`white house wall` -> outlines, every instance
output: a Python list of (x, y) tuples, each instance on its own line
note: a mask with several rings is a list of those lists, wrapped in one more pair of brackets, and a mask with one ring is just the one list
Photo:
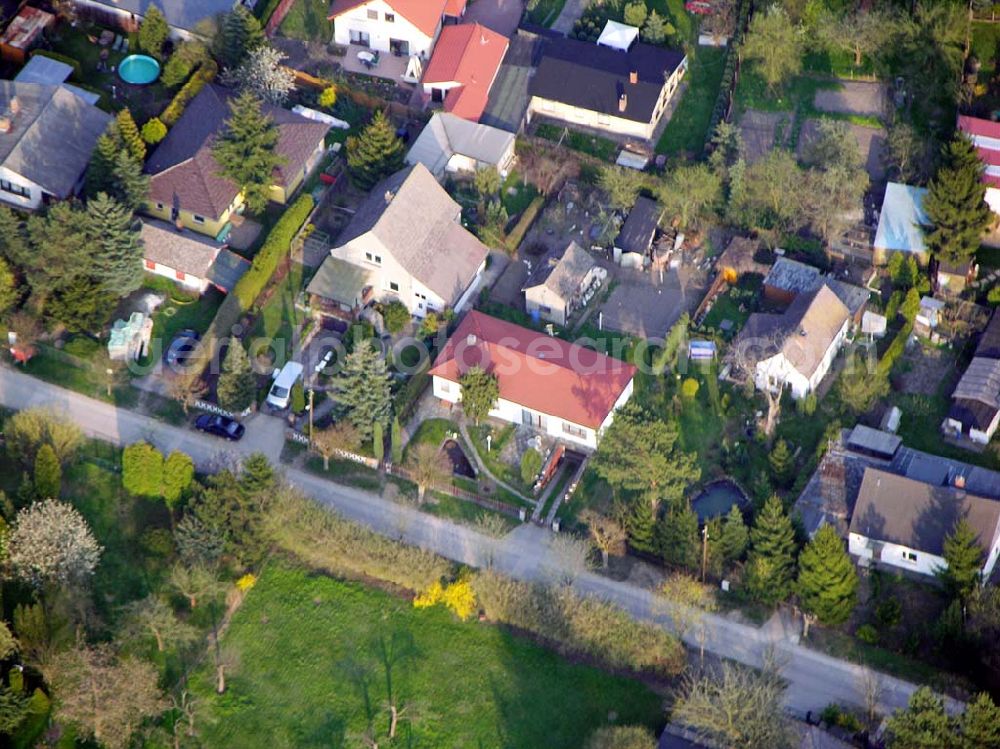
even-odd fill
[(29, 195), (25, 197), (0, 189), (0, 201), (18, 209), (35, 211), (41, 208), (44, 191), (40, 186), (5, 167), (0, 167), (0, 179), (29, 190)]
[(846, 321), (828, 348), (812, 376), (808, 378), (798, 371), (784, 355), (779, 354), (757, 364), (755, 383), (758, 390), (775, 389), (768, 383), (777, 383), (778, 387), (789, 387), (793, 399), (798, 400), (815, 391), (823, 380), (840, 350), (850, 322)]
[(994, 213), (1000, 214), (1000, 189), (993, 187), (988, 187), (986, 191), (985, 200)]
[[(933, 577), (936, 570), (946, 565), (945, 561), (942, 557), (900, 545), (886, 542), (874, 542), (882, 545), (880, 558), (875, 564), (886, 565)], [(849, 533), (848, 550), (851, 555), (868, 560), (873, 560), (873, 550), (869, 546), (869, 539), (859, 534)], [(907, 553), (916, 554), (916, 561), (911, 561), (903, 556)]]
[(209, 285), (209, 281), (192, 275), (186, 274), (183, 280), (178, 279), (174, 268), (157, 263), (153, 263), (151, 268), (149, 261), (145, 261), (144, 271), (167, 278), (180, 286), (184, 288), (202, 293), (206, 291)]
[(526, 309), (529, 314), (537, 310), (542, 319), (563, 326), (566, 321), (566, 303), (559, 295), (544, 285), (536, 285), (525, 290), (525, 303)]
[[(430, 57), (441, 28), (440, 20), (433, 36), (428, 36), (382, 0), (374, 0), (348, 11), (334, 19), (334, 41), (341, 46), (351, 44), (351, 31), (368, 33), (370, 41), (370, 48), (386, 54), (390, 54), (390, 39), (409, 42), (409, 55), (419, 55), (426, 59)], [(394, 14), (396, 20), (390, 24), (384, 20), (386, 13)], [(368, 18), (368, 10), (376, 11), (378, 16), (377, 20)]]

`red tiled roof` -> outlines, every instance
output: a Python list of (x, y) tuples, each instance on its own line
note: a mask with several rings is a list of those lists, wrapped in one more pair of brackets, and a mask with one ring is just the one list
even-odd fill
[(505, 36), (476, 23), (446, 26), (442, 31), (423, 77), (423, 84), (457, 82), (461, 85), (448, 91), (444, 103), (444, 110), (477, 123), (486, 106), (489, 92), (506, 52), (509, 42)]
[(438, 357), (430, 373), (456, 383), (472, 367), (479, 366), (497, 375), (501, 398), (533, 410), (583, 426), (596, 429), (600, 427), (637, 371), (633, 365), (572, 343), (537, 332), (472, 310), (467, 314)]
[[(433, 36), (448, 6), (453, 0), (384, 0), (398, 14), (406, 19), (421, 31), (428, 36)], [(334, 0), (328, 17), (331, 21), (338, 16), (355, 8), (366, 5), (371, 0)]]
[(466, 0), (446, 0), (444, 15), (457, 18), (461, 18), (464, 14), (467, 4)]
[(992, 138), (1000, 139), (1000, 122), (996, 122), (989, 120), (963, 115), (959, 115), (957, 125), (958, 129), (971, 135), (975, 135)]

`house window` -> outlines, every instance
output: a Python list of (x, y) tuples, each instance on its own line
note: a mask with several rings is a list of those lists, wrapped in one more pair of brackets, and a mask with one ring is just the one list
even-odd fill
[(371, 262), (373, 259), (372, 253), (366, 251), (365, 256), (367, 261)]
[(202, 216), (195, 214), (193, 217), (194, 222), (199, 224), (203, 224), (205, 223), (206, 219)]
[(378, 20), (378, 11), (370, 9), (367, 12), (367, 18), (370, 20)]
[(147, 270), (155, 270), (156, 266), (155, 262), (151, 260), (145, 260), (145, 266)]
[(375, 263), (380, 264), (381, 264), (382, 260), (381, 256), (375, 255), (374, 258)]
[(562, 426), (562, 431), (569, 435), (582, 438), (586, 438), (586, 430), (569, 422), (563, 421)]
[(398, 292), (399, 291), (399, 287), (398, 283), (394, 282), (390, 282), (389, 284), (390, 290), (394, 292)]
[(550, 307), (541, 304), (539, 308), (542, 314), (550, 314), (552, 311)]
[(910, 562), (917, 562), (917, 553), (909, 551), (904, 551), (903, 556), (904, 560)]
[(451, 393), (450, 383), (444, 381), (440, 381), (439, 388), (440, 392), (445, 393)]
[(391, 13), (385, 13), (385, 21), (388, 23), (394, 23), (395, 19), (395, 15)]
[(156, 202), (156, 209), (161, 212), (164, 208), (164, 204), (160, 202)]
[(0, 180), (0, 190), (19, 196), (27, 198), (30, 197), (30, 190), (22, 186), (13, 183), (7, 180)]

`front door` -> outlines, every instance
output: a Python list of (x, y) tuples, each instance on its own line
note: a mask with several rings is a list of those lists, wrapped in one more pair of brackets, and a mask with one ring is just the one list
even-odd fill
[(445, 97), (445, 90), (438, 88), (432, 88), (431, 98), (433, 102), (443, 102)]
[(370, 47), (370, 36), (369, 32), (350, 30), (350, 43), (365, 47)]
[(390, 49), (391, 53), (397, 56), (409, 56), (409, 42), (406, 40), (390, 39)]

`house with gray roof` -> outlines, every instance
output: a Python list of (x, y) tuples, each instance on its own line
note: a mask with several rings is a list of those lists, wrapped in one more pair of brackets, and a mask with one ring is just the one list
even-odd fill
[[(77, 15), (105, 26), (115, 27), (127, 32), (136, 31), (151, 6), (155, 6), (162, 12), (176, 38), (187, 39), (197, 35), (210, 37), (219, 15), (230, 12), (242, 0), (71, 0)], [(252, 8), (254, 3), (242, 3)]]
[(169, 223), (145, 218), (142, 223), (140, 236), (144, 246), (144, 264), (147, 272), (168, 278), (185, 288), (203, 293), (211, 286), (225, 293), (231, 290), (250, 266), (249, 261), (213, 240), (193, 232), (179, 229)]
[(651, 250), (663, 211), (662, 206), (656, 201), (640, 195), (631, 209), (614, 243), (613, 256), (616, 262), (626, 267), (642, 267), (651, 260)]
[(979, 339), (974, 357), (953, 391), (950, 409), (941, 426), (942, 432), (947, 436), (960, 439), (966, 438), (972, 442), (981, 445), (988, 444), (1000, 424), (1000, 315), (994, 314)]
[(0, 201), (24, 210), (36, 210), (53, 200), (64, 200), (76, 194), (82, 185), (83, 176), (97, 140), (111, 121), (112, 117), (63, 86), (28, 82), (4, 80), (0, 82)]
[(864, 565), (887, 566), (929, 576), (947, 566), (943, 553), (944, 541), (961, 518), (968, 522), (985, 554), (981, 572), (984, 578), (990, 575), (1000, 554), (1000, 501), (976, 495), (969, 491), (960, 475), (952, 485), (932, 484), (870, 466), (865, 471), (851, 520), (848, 537), (848, 551)]
[(491, 167), (496, 168), (501, 177), (507, 177), (515, 158), (515, 137), (513, 133), (470, 121), (447, 112), (435, 113), (406, 155), (406, 164), (422, 163), (436, 177), (457, 173), (473, 174), (481, 168)]
[(600, 267), (587, 251), (572, 240), (561, 254), (547, 255), (537, 261), (522, 289), (525, 295), (525, 302), (528, 313), (564, 327), (575, 311), (585, 304), (585, 298), (600, 282), (604, 275)]
[(417, 163), (387, 177), (374, 187), (338, 238), (339, 244), (331, 249), (332, 257), (369, 272), (374, 298), (385, 301), (399, 300), (418, 318), (449, 308), (459, 310), (467, 304), (479, 287), (489, 249), (461, 225), (461, 206), (452, 199), (423, 164)]
[(767, 273), (763, 283), (763, 294), (768, 300), (781, 304), (790, 304), (799, 293), (815, 291), (822, 285), (828, 286), (848, 309), (854, 325), (859, 325), (870, 298), (870, 291), (863, 287), (848, 283), (813, 266), (785, 257), (779, 257)]

